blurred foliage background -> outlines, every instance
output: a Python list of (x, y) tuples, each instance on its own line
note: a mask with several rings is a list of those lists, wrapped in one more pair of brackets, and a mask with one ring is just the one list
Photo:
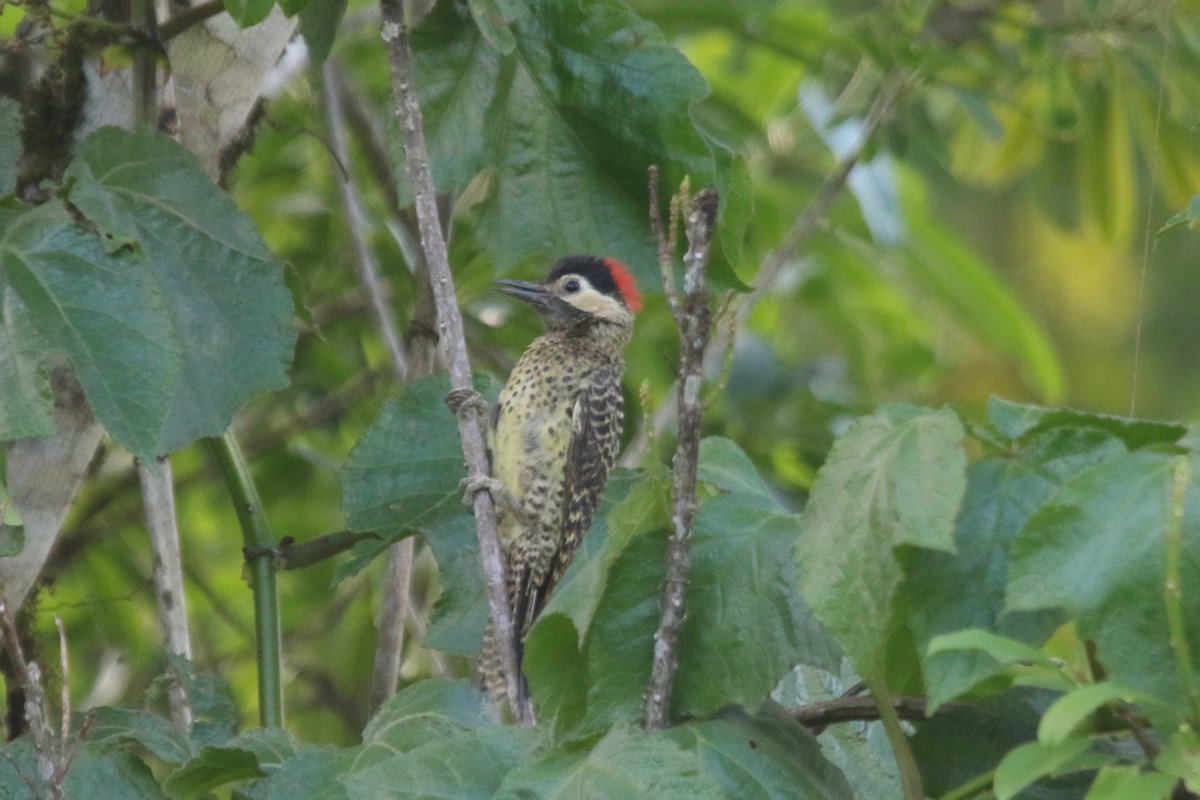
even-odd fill
[[(658, 28), (693, 64), (712, 92), (692, 105), (692, 119), (712, 144), (729, 151), (716, 272), (721, 288), (739, 294), (756, 285), (759, 269), (849, 146), (871, 104), (897, 80), (904, 86), (827, 220), (760, 298), (735, 338), (728, 364), (714, 363), (707, 429), (736, 439), (789, 504), (798, 508), (837, 431), (879, 402), (952, 403), (979, 410), (990, 395), (1186, 422), (1197, 418), (1200, 377), (1195, 305), (1200, 293), (1200, 237), (1182, 225), (1157, 233), (1200, 189), (1200, 4), (1178, 0), (935, 1), (631, 0), (627, 8)], [(343, 527), (338, 468), (395, 386), (358, 279), (335, 176), (347, 168), (359, 181), (396, 314), (406, 330), (419, 307), (407, 263), (402, 186), (398, 191), (383, 136), (394, 115), (376, 4), (350, 0), (324, 70), (293, 52), (248, 153), (230, 177), (231, 192), (289, 268), (301, 331), (289, 389), (254, 401), (235, 423), (276, 533), (302, 541)], [(49, 566), (39, 610), (48, 641), (55, 613), (66, 619), (78, 705), (134, 703), (163, 670), (140, 498), (129, 455), (112, 445), (98, 459)], [(280, 576), (289, 727), (305, 742), (352, 743), (368, 717), (380, 563), (347, 581), (335, 582), (335, 562)], [(230, 679), (246, 719), (255, 718), (252, 612), (234, 515), (207, 451), (195, 446), (174, 456), (197, 663)], [(476, 369), (502, 376), (538, 329), (536, 319), (490, 290), (499, 272), (537, 278), (560, 252), (520, 253), (506, 260), (485, 249), (475, 205), (487, 178), (469, 181), (449, 198), (452, 259)], [(649, 298), (629, 353), (627, 438), (634, 437), (668, 395), (675, 363), (675, 332), (650, 262), (635, 264)], [(324, 85), (332, 76), (346, 88), (353, 147), (349, 164), (331, 157)], [(429, 604), (438, 594), (438, 573), (427, 553), (418, 557), (417, 588)], [(409, 679), (428, 674), (432, 661), (415, 641), (403, 669)], [(436, 75), (436, 41), (417, 39), (419, 68)], [(0, 36), (11, 37), (21, 11), (9, 5), (0, 16)], [(648, 458), (668, 457), (670, 426), (654, 439)], [(459, 11), (443, 0), (430, 17)], [(468, 663), (451, 659), (451, 669), (470, 675)], [(646, 167), (627, 154), (631, 175)]]

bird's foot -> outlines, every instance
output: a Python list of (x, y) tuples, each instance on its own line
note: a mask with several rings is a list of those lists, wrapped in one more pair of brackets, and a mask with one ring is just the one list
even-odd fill
[(472, 388), (453, 389), (445, 395), (444, 401), (453, 413), (461, 418), (468, 412), (473, 409), (477, 411), (482, 415), (486, 415), (489, 406), (480, 393)]
[(498, 509), (505, 510), (515, 508), (516, 502), (507, 488), (500, 480), (486, 475), (465, 478), (459, 483), (463, 493), (463, 504), (473, 508), (475, 495), (481, 492), (488, 492), (491, 496)]

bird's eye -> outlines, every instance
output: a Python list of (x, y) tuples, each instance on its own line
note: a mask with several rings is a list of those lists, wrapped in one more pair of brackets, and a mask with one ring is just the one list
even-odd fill
[(565, 292), (572, 293), (579, 291), (580, 287), (580, 280), (573, 278), (569, 278), (563, 285)]

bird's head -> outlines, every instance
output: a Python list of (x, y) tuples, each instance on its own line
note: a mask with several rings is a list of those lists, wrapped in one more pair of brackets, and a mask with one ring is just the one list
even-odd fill
[(623, 327), (632, 327), (634, 316), (642, 307), (642, 297), (628, 268), (616, 259), (587, 256), (568, 256), (559, 260), (543, 282), (503, 280), (497, 282), (499, 290), (533, 305), (551, 330), (560, 330), (600, 322), (610, 323)]

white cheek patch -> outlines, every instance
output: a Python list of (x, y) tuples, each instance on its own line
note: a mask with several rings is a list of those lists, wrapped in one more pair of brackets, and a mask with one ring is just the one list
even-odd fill
[(619, 302), (593, 289), (589, 288), (571, 297), (567, 300), (577, 308), (602, 319), (616, 319), (621, 315), (622, 309)]

